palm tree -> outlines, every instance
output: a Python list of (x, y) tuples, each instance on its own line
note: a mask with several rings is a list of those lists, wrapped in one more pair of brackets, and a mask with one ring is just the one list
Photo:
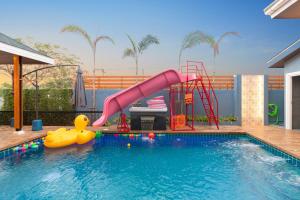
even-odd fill
[[(239, 37), (240, 36), (238, 32), (227, 32), (223, 33), (218, 39), (213, 38), (215, 37), (209, 36), (208, 38), (208, 42), (213, 51), (213, 60), (214, 58), (213, 62), (214, 68), (215, 66), (215, 61), (217, 54), (218, 56), (220, 52), (219, 48), (220, 50), (220, 44), (224, 39), (225, 38), (229, 36), (235, 36)], [(215, 68), (213, 71), (213, 74), (215, 74)]]
[(185, 36), (184, 40), (183, 41), (179, 52), (178, 61), (179, 69), (180, 67), (182, 54), (184, 50), (192, 48), (202, 43), (206, 43), (210, 44), (210, 36), (200, 31), (194, 31)]
[[(93, 41), (90, 36), (85, 30), (80, 27), (76, 25), (66, 25), (68, 26), (64, 26), (61, 30), (61, 32), (70, 32), (78, 34), (82, 36), (88, 43), (92, 50), (93, 62), (93, 76), (95, 77), (96, 71), (96, 52), (97, 44), (98, 42), (106, 40), (112, 42), (110, 43), (114, 44), (114, 42), (111, 37), (104, 35), (97, 36)], [(93, 109), (97, 108), (96, 107), (96, 99), (95, 82), (95, 78), (93, 80)]]
[(149, 34), (144, 37), (139, 43), (136, 43), (132, 38), (132, 37), (127, 34), (127, 36), (130, 42), (132, 47), (131, 48), (127, 48), (125, 49), (123, 54), (123, 58), (127, 57), (131, 57), (135, 59), (136, 71), (136, 77), (138, 74), (139, 62), (139, 58), (148, 47), (153, 44), (159, 44), (159, 40), (156, 37)]

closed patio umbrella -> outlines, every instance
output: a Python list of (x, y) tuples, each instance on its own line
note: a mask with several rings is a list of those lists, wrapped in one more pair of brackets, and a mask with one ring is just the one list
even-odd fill
[(87, 102), (85, 89), (84, 82), (82, 74), (83, 73), (79, 66), (76, 72), (77, 73), (75, 85), (73, 96), (73, 103), (76, 109), (79, 108), (83, 108), (87, 106)]

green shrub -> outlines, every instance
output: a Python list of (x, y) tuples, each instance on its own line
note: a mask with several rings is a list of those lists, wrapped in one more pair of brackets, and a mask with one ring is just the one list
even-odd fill
[[(72, 89), (40, 89), (39, 92), (39, 110), (44, 111), (70, 111), (74, 110), (73, 106), (72, 105)], [(24, 110), (35, 110), (35, 89), (24, 89), (23, 92), (23, 106)], [(1, 110), (7, 110), (5, 111), (13, 110), (13, 97), (12, 90), (10, 89), (5, 89), (1, 90), (0, 95), (3, 99), (3, 105)]]
[[(223, 117), (219, 117), (219, 122), (235, 122), (237, 121), (237, 117), (233, 116), (221, 116)], [(197, 122), (208, 122), (208, 120), (207, 116), (196, 115), (195, 117), (194, 115), (194, 121)], [(190, 116), (188, 116), (188, 121), (191, 121), (192, 119), (192, 117)]]
[(219, 120), (221, 122), (236, 122), (237, 121), (237, 117), (233, 116), (223, 116), (225, 117), (220, 117)]
[(3, 105), (1, 110), (4, 110), (9, 111), (13, 110), (13, 97), (12, 90), (10, 89), (3, 89), (2, 91), (1, 89), (0, 95), (3, 99)]

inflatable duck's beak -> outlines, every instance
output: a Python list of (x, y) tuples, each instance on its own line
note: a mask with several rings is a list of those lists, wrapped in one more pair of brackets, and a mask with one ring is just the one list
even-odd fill
[(88, 126), (89, 123), (89, 119), (86, 117), (84, 117), (84, 120)]

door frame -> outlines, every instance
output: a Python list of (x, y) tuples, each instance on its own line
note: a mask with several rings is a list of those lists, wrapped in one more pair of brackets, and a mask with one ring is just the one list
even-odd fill
[(284, 106), (285, 104), (285, 128), (288, 129), (292, 129), (292, 94), (292, 78), (298, 76), (300, 76), (300, 71), (295, 72), (287, 73), (285, 75), (285, 84), (284, 89), (285, 101)]

